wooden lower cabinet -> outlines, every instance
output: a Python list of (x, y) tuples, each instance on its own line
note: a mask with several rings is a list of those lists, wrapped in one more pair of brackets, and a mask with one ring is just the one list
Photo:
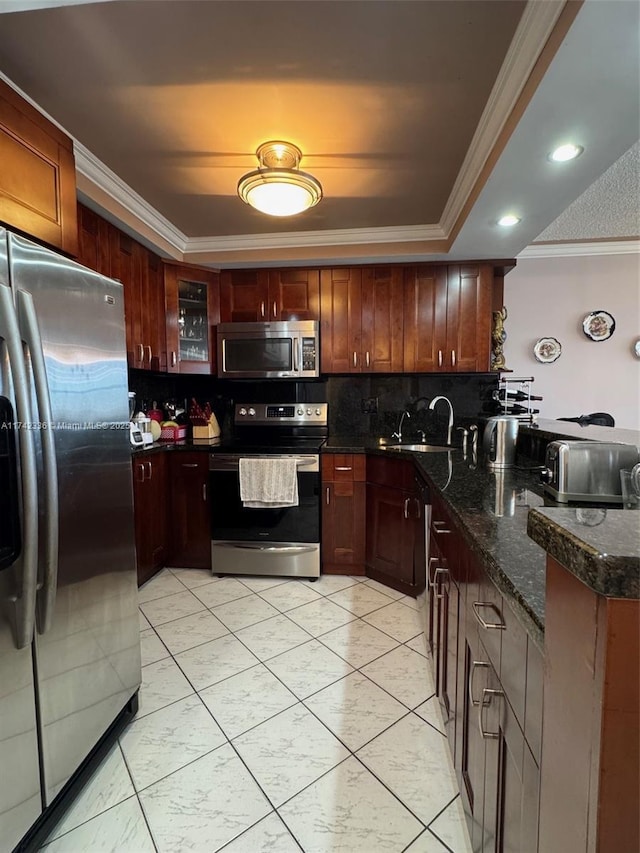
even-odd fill
[(161, 569), (166, 563), (169, 548), (167, 495), (168, 491), (167, 461), (164, 452), (143, 451), (134, 455), (132, 462), (135, 531), (137, 562), (138, 586), (142, 585)]
[(407, 461), (371, 456), (367, 458), (366, 527), (366, 575), (406, 594), (415, 596), (424, 589), (424, 522), (422, 516), (422, 497), (415, 483), (413, 463)]
[[(473, 850), (485, 853), (534, 853), (538, 850), (539, 758), (541, 723), (542, 657), (463, 539), (462, 534), (433, 489), (431, 512), (427, 600), (428, 624), (427, 638), (431, 647), (436, 688), (460, 790)], [(525, 732), (532, 734), (529, 744)], [(526, 679), (530, 666), (531, 680)]]
[(327, 574), (365, 575), (365, 514), (366, 486), (365, 482), (366, 458), (363, 454), (323, 454), (321, 458), (322, 496), (322, 541), (321, 545), (322, 571)]
[(211, 543), (209, 497), (208, 490), (209, 468), (209, 454), (203, 451), (193, 452), (178, 450), (168, 455), (171, 501), (171, 549), (169, 561), (172, 566), (191, 568), (211, 568)]

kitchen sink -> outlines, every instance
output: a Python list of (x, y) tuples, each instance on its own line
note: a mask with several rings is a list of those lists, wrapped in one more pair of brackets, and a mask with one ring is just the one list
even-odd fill
[(454, 448), (450, 446), (442, 446), (423, 443), (419, 443), (417, 444), (393, 444), (383, 445), (380, 449), (387, 450), (403, 450), (419, 452), (448, 452), (454, 450)]

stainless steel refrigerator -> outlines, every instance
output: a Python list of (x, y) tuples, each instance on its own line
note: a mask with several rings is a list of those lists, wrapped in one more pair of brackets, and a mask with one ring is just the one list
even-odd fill
[(134, 709), (141, 676), (128, 416), (127, 375), (122, 286), (0, 227), (0, 851), (11, 851), (35, 825), (42, 827), (52, 803), (58, 808), (83, 762), (85, 773), (94, 749), (118, 720)]

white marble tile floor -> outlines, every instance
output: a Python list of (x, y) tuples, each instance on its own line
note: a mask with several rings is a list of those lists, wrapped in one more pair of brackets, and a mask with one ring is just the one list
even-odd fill
[(165, 569), (140, 589), (143, 678), (138, 715), (121, 736), (42, 849), (50, 853), (218, 853), (470, 853), (471, 849), (431, 672), (431, 664), (414, 600), (362, 577), (322, 576), (317, 583), (279, 578), (217, 578), (197, 569)]

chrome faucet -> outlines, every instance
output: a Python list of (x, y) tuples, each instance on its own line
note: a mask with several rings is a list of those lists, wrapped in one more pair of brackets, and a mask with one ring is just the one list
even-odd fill
[(429, 410), (434, 410), (436, 403), (442, 400), (448, 404), (449, 408), (449, 415), (447, 439), (447, 445), (452, 445), (452, 439), (453, 421), (454, 417), (453, 408), (451, 401), (446, 396), (440, 395), (432, 399), (429, 405)]
[(402, 414), (396, 431), (392, 433), (392, 438), (397, 438), (398, 442), (402, 442), (402, 428), (403, 422), (405, 417), (411, 418), (410, 413), (405, 409)]

